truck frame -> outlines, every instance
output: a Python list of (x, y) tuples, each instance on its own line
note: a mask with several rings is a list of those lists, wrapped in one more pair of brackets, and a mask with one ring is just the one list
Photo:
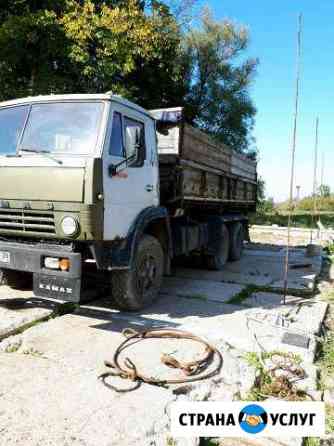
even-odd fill
[(0, 175), (0, 267), (2, 282), (12, 286), (23, 285), (32, 275), (34, 292), (38, 296), (80, 302), (86, 299), (85, 289), (91, 284), (97, 290), (99, 285), (122, 310), (138, 310), (151, 303), (157, 298), (164, 274), (171, 274), (171, 262), (174, 257), (195, 255), (201, 258), (208, 269), (222, 269), (227, 260), (239, 260), (248, 231), (248, 214), (256, 208), (256, 163), (248, 158), (216, 143), (204, 133), (186, 123), (181, 108), (148, 111), (112, 93), (88, 95), (54, 95), (20, 99), (0, 104)]

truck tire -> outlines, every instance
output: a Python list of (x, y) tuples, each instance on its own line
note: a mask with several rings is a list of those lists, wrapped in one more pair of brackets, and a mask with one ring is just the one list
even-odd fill
[(217, 253), (214, 255), (206, 255), (206, 261), (207, 267), (212, 270), (222, 270), (228, 259), (229, 253), (230, 239), (230, 235), (227, 227), (224, 223), (221, 227), (221, 236), (217, 244), (218, 245), (217, 249)]
[(12, 288), (17, 289), (26, 289), (32, 287), (32, 274), (25, 272), (13, 270), (5, 269), (0, 269), (0, 285), (6, 285)]
[(164, 254), (161, 246), (159, 242), (155, 237), (148, 235), (144, 235), (138, 245), (132, 270), (123, 271), (113, 271), (111, 279), (112, 291), (112, 296), (115, 302), (120, 309), (134, 311), (141, 309), (151, 304), (158, 296), (162, 281), (164, 266)]
[(230, 228), (230, 243), (229, 260), (234, 261), (239, 260), (241, 257), (243, 249), (244, 241), (244, 228), (242, 223), (238, 222), (233, 224), (232, 224)]

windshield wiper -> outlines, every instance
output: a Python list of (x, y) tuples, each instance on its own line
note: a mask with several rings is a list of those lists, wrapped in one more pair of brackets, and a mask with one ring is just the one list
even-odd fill
[(59, 160), (52, 156), (50, 151), (46, 150), (42, 150), (31, 148), (19, 148), (19, 151), (33, 153), (41, 154), (46, 156), (48, 158), (58, 163), (58, 164), (62, 164), (64, 163), (60, 160)]

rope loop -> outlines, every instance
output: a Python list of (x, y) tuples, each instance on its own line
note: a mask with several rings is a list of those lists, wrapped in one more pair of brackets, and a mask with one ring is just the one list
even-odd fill
[[(176, 384), (187, 383), (206, 379), (218, 374), (223, 364), (223, 358), (220, 351), (205, 340), (191, 333), (172, 328), (164, 328), (144, 330), (140, 332), (136, 331), (131, 328), (125, 328), (122, 333), (125, 339), (118, 347), (114, 353), (113, 361), (104, 361), (105, 366), (113, 370), (106, 372), (99, 376), (105, 386), (119, 392), (128, 392), (136, 389), (144, 382), (153, 385), (163, 386), (165, 387), (171, 384)], [(120, 356), (121, 352), (133, 344), (132, 339), (144, 340), (145, 339), (187, 339), (201, 344), (204, 348), (204, 355), (199, 359), (189, 362), (184, 362), (180, 361), (169, 354), (162, 354), (160, 359), (163, 364), (170, 368), (179, 369), (185, 376), (184, 378), (170, 379), (168, 380), (155, 378), (151, 376), (146, 376), (139, 372), (134, 362), (127, 356), (121, 363)], [(126, 389), (120, 389), (105, 381), (108, 376), (117, 377), (135, 382), (136, 386)], [(216, 356), (217, 362), (214, 368), (204, 373), (209, 367)]]

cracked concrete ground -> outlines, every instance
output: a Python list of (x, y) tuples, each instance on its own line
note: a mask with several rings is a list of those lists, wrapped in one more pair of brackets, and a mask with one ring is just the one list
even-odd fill
[[(270, 286), (281, 279), (284, 252), (280, 249), (248, 249), (242, 261), (229, 264), (224, 272), (213, 272), (183, 268), (177, 269), (175, 278), (166, 279), (160, 301), (139, 313), (122, 313), (112, 307), (108, 300), (102, 299), (82, 306), (73, 313), (39, 323), (12, 337), (14, 325), (18, 330), (23, 324), (53, 315), (55, 303), (48, 301), (34, 300), (31, 291), (22, 292), (0, 287), (0, 298), (29, 297), (31, 303), (20, 309), (10, 309), (0, 303), (0, 328), (7, 338), (0, 342), (0, 361), (1, 367), (0, 392), (2, 403), (0, 410), (0, 445), (16, 444), (33, 446), (44, 445), (118, 446), (147, 445), (164, 446), (168, 445), (168, 405), (176, 399), (211, 400), (227, 400), (245, 398), (254, 383), (256, 370), (245, 359), (245, 352), (280, 350), (299, 353), (304, 359), (308, 381), (300, 384), (310, 389), (315, 382), (313, 362), (316, 336), (327, 306), (317, 300), (288, 294), (287, 304), (283, 306), (281, 294), (270, 292)], [(128, 327), (138, 330), (145, 328), (162, 326), (177, 327), (204, 337), (217, 346), (223, 354), (224, 364), (220, 374), (211, 379), (187, 387), (181, 386), (168, 389), (144, 384), (136, 391), (128, 393), (117, 393), (105, 387), (98, 379), (99, 374), (104, 371), (103, 360), (112, 358), (112, 353), (123, 339), (122, 330)], [(179, 372), (168, 369), (160, 363), (160, 354), (169, 353), (181, 359), (196, 358), (201, 353), (195, 345), (188, 342), (141, 342), (128, 353), (142, 371), (155, 376), (176, 376)], [(320, 259), (312, 259), (310, 268), (293, 270), (290, 277), (303, 285), (306, 275), (316, 275), (320, 267)], [(307, 346), (300, 347), (283, 342), (285, 333), (299, 334), (308, 339)], [(291, 257), (294, 262), (305, 262), (305, 251), (295, 250)], [(131, 383), (115, 378), (111, 382), (126, 388)], [(300, 440), (285, 439), (280, 445), (302, 444)], [(179, 440), (176, 445), (187, 445)], [(228, 303), (233, 299), (237, 304)]]

